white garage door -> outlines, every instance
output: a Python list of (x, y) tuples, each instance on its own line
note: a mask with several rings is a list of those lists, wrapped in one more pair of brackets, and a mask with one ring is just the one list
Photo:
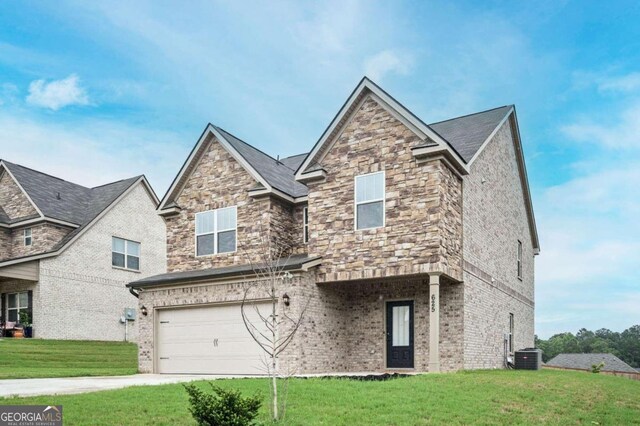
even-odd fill
[[(157, 324), (157, 372), (168, 374), (241, 374), (250, 375), (265, 374), (264, 362), (266, 354), (250, 336), (242, 320), (240, 304), (158, 310)], [(265, 303), (257, 305), (261, 313), (268, 315), (271, 305)], [(259, 320), (255, 321), (256, 314), (252, 306), (245, 310), (249, 317), (254, 319), (253, 323), (259, 325)]]

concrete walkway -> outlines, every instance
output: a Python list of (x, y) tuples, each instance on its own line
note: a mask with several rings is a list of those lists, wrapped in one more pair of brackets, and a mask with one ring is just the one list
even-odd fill
[(133, 386), (140, 386), (157, 385), (187, 382), (198, 380), (208, 380), (224, 378), (230, 378), (234, 376), (188, 375), (137, 374), (128, 376), (119, 376), (60, 378), (22, 379), (10, 379), (0, 380), (0, 398), (15, 396), (30, 396), (64, 394), (74, 394), (113, 389), (118, 389)]

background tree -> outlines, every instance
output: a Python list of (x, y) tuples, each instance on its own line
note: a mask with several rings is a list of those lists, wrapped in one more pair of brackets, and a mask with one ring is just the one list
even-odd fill
[(640, 368), (640, 325), (634, 325), (621, 333), (615, 332), (605, 328), (599, 329), (594, 332), (583, 328), (578, 331), (575, 336), (571, 333), (559, 333), (546, 340), (535, 337), (536, 347), (543, 349), (543, 361), (546, 362), (561, 353), (612, 353), (631, 366), (635, 368)]

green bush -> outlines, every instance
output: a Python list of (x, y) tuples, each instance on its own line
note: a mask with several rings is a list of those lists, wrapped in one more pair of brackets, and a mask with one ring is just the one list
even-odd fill
[(604, 361), (599, 364), (593, 364), (591, 368), (591, 372), (596, 374), (601, 372), (601, 370), (605, 365)]
[(257, 394), (252, 397), (243, 398), (238, 390), (225, 390), (209, 382), (214, 393), (213, 394), (204, 392), (194, 385), (190, 384), (184, 386), (189, 396), (189, 401), (191, 405), (190, 411), (199, 426), (242, 426), (251, 425), (257, 416), (261, 403), (261, 397)]

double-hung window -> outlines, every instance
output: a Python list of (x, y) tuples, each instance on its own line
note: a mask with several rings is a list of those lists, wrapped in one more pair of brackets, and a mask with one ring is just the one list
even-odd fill
[(518, 240), (517, 251), (517, 277), (521, 280), (522, 280), (523, 274), (522, 267), (522, 263), (523, 249), (522, 242)]
[(11, 322), (18, 322), (20, 319), (20, 312), (24, 311), (28, 311), (28, 292), (23, 292), (19, 293), (7, 294), (7, 320)]
[(30, 228), (25, 228), (23, 231), (23, 238), (24, 246), (31, 246), (32, 244), (32, 229)]
[(385, 176), (384, 172), (379, 172), (364, 175), (356, 176), (355, 181), (355, 229), (365, 229), (383, 227), (385, 223)]
[(140, 270), (140, 243), (115, 237), (112, 237), (112, 266), (122, 268), (138, 271)]
[(309, 239), (309, 227), (308, 212), (308, 208), (304, 206), (303, 211), (303, 241), (305, 244), (308, 243)]
[(198, 213), (196, 215), (196, 222), (195, 226), (196, 238), (196, 256), (203, 256), (221, 253), (235, 252), (237, 243), (236, 241), (237, 229), (237, 210), (235, 206), (233, 207), (224, 208)]

